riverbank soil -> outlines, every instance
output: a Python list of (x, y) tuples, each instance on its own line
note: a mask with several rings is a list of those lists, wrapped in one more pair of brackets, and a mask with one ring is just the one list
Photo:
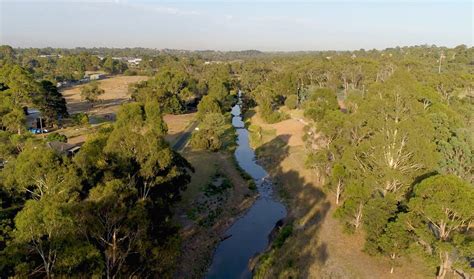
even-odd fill
[[(181, 252), (176, 273), (176, 278), (202, 278), (206, 272), (217, 244), (223, 239), (225, 232), (236, 219), (251, 206), (255, 199), (257, 192), (249, 190), (247, 181), (242, 178), (236, 167), (232, 154), (225, 152), (192, 151), (185, 149), (182, 155), (196, 168), (190, 183), (182, 196), (182, 200), (177, 206), (175, 212), (175, 219), (181, 225), (180, 236), (182, 241)], [(215, 188), (224, 185), (228, 181), (231, 186), (221, 191)]]
[[(394, 273), (390, 274), (390, 262), (387, 258), (370, 256), (362, 251), (364, 243), (364, 238), (362, 234), (351, 235), (344, 233), (342, 224), (333, 217), (336, 206), (333, 202), (334, 198), (332, 194), (326, 193), (314, 172), (305, 168), (304, 164), (307, 153), (301, 138), (304, 133), (304, 119), (294, 118), (275, 124), (264, 124), (257, 113), (251, 114), (250, 123), (264, 129), (272, 129), (276, 131), (273, 137), (268, 136), (263, 138), (261, 143), (256, 149), (258, 158), (270, 174), (280, 196), (286, 203), (289, 214), (287, 220), (293, 223), (293, 233), (285, 242), (281, 248), (275, 250), (261, 257), (256, 278), (409, 278), (432, 278), (433, 274), (423, 267), (426, 265), (414, 259), (405, 259), (399, 267), (395, 267)], [(268, 135), (272, 133), (262, 133)]]

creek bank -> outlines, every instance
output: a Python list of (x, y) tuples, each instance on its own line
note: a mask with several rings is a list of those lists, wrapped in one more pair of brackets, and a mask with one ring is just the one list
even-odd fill
[(241, 107), (241, 98), (239, 103), (232, 108), (232, 124), (236, 128), (238, 136), (237, 143), (238, 145), (234, 154), (237, 162), (241, 168), (253, 178), (259, 195), (253, 204), (244, 215), (240, 218), (226, 231), (225, 235), (233, 235), (220, 243), (214, 253), (211, 265), (205, 278), (250, 278), (252, 275), (249, 265), (249, 261), (257, 254), (262, 252), (268, 247), (269, 241), (269, 237), (277, 222), (286, 216), (286, 210), (283, 204), (277, 199), (273, 193), (273, 184), (268, 178), (269, 176), (265, 169), (256, 162), (255, 155), (255, 151), (250, 147), (249, 140), (249, 132), (246, 128), (242, 120)]
[[(241, 175), (234, 163), (230, 154), (226, 152), (213, 153), (201, 151), (197, 152), (186, 150), (183, 155), (195, 166), (196, 171), (188, 188), (185, 193), (182, 203), (176, 213), (177, 222), (182, 226), (180, 233), (182, 242), (180, 255), (174, 278), (202, 278), (205, 274), (215, 249), (220, 242), (231, 235), (225, 233), (233, 223), (247, 211), (256, 199), (257, 193), (248, 188), (248, 183)], [(219, 214), (207, 219), (213, 222), (199, 222), (207, 216), (206, 212), (198, 212), (195, 202), (211, 198), (219, 202), (211, 206), (223, 209)], [(233, 186), (220, 192), (212, 187), (201, 187), (207, 182), (200, 182), (214, 179), (222, 184), (222, 177), (212, 177), (217, 169), (224, 174)]]

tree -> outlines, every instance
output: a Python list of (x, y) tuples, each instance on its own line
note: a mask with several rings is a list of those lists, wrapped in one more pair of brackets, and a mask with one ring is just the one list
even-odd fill
[(68, 117), (68, 113), (65, 100), (62, 95), (53, 84), (49, 81), (42, 81), (41, 84), (42, 88), (40, 96), (34, 102), (41, 112), (41, 116), (45, 118), (47, 123), (51, 123), (58, 124), (60, 119)]
[(8, 113), (3, 116), (1, 120), (1, 124), (8, 130), (12, 132), (16, 132), (19, 136), (25, 129), (25, 127), (26, 117), (23, 110), (19, 109), (13, 109)]
[(402, 255), (406, 253), (409, 246), (412, 242), (412, 239), (406, 229), (403, 223), (398, 221), (389, 222), (384, 230), (384, 232), (381, 236), (377, 241), (378, 246), (382, 253), (386, 255), (390, 258), (392, 265), (389, 273), (393, 273), (398, 258)]
[(336, 205), (339, 205), (340, 199), (342, 194), (344, 190), (344, 178), (346, 174), (346, 172), (344, 166), (340, 164), (335, 164), (332, 169), (331, 182), (332, 185), (335, 185), (335, 190), (336, 198), (335, 203), (336, 201)]
[(113, 59), (111, 56), (107, 56), (104, 60), (102, 66), (104, 69), (106, 71), (111, 74), (117, 74), (122, 73), (126, 70), (128, 69), (128, 68), (125, 62), (119, 60)]
[(17, 65), (8, 64), (0, 68), (0, 84), (3, 84), (4, 89), (3, 90), (2, 95), (4, 94), (8, 96), (13, 107), (19, 108), (26, 105), (30, 105), (35, 96), (40, 90), (40, 86), (26, 70)]
[(218, 101), (212, 96), (208, 95), (207, 95), (202, 98), (198, 105), (198, 114), (200, 119), (203, 119), (207, 114), (212, 113), (221, 113), (221, 108)]
[(80, 217), (82, 219), (83, 233), (92, 239), (97, 242), (105, 258), (105, 274), (107, 278), (114, 278), (119, 274), (123, 274), (123, 268), (126, 263), (127, 257), (136, 252), (139, 239), (145, 237), (148, 217), (139, 203), (136, 203), (136, 190), (129, 184), (119, 180), (112, 180), (92, 189), (87, 200), (84, 204)]
[(325, 114), (331, 111), (340, 110), (337, 101), (337, 97), (335, 93), (331, 89), (323, 88), (319, 88), (309, 92), (309, 100), (305, 104), (305, 116), (317, 122), (321, 121), (324, 118)]
[(438, 274), (438, 278), (444, 278), (447, 272), (453, 268), (468, 268), (469, 264), (469, 258), (473, 257), (472, 250), (465, 251), (467, 247), (472, 247), (472, 239), (469, 238), (468, 232), (474, 221), (474, 205), (472, 202), (474, 198), (474, 188), (468, 183), (453, 175), (437, 175), (426, 179), (415, 186), (413, 195), (408, 204), (408, 212), (405, 220), (407, 228), (417, 237), (419, 243), (423, 245), (426, 252), (437, 260), (439, 264)]
[[(129, 169), (132, 180), (137, 189), (141, 199), (146, 199), (152, 192), (160, 192), (160, 198), (163, 198), (165, 204), (169, 204), (174, 200), (179, 198), (179, 193), (187, 183), (189, 179), (187, 172), (190, 167), (188, 163), (177, 153), (173, 151), (165, 141), (163, 137), (166, 133), (166, 127), (160, 115), (155, 115), (157, 106), (150, 105), (144, 106), (137, 103), (130, 103), (122, 106), (118, 114), (114, 129), (107, 140), (107, 144), (104, 149), (106, 153), (117, 156)], [(154, 188), (158, 186), (161, 186), (159, 191)]]
[(29, 142), (15, 160), (6, 165), (2, 173), (6, 188), (11, 191), (26, 194), (28, 198), (38, 200), (47, 195), (53, 195), (57, 197), (62, 196), (68, 197), (71, 192), (77, 190), (80, 185), (75, 170), (71, 166), (52, 150), (43, 145), (38, 145), (32, 142)]
[(87, 101), (88, 102), (93, 106), (95, 102), (97, 102), (99, 96), (105, 93), (104, 89), (99, 88), (99, 86), (98, 82), (94, 81), (93, 81), (81, 88), (81, 97), (82, 99)]
[(348, 221), (346, 223), (351, 231), (352, 229), (356, 230), (360, 228), (363, 223), (364, 212), (364, 208), (367, 202), (370, 198), (370, 188), (363, 184), (349, 184), (346, 188), (346, 199), (343, 204), (339, 209), (338, 207), (337, 216), (345, 218), (346, 216)]
[(226, 133), (231, 126), (225, 116), (219, 113), (209, 113), (205, 115), (203, 120), (199, 126), (199, 130), (194, 132), (191, 139), (191, 144), (194, 148), (201, 149), (205, 149), (213, 151), (219, 150), (222, 146), (224, 142), (224, 137)]

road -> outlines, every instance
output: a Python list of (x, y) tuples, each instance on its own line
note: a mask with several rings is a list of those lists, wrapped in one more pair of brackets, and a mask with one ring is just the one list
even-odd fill
[(198, 125), (198, 121), (194, 121), (183, 133), (184, 134), (180, 135), (176, 142), (173, 144), (173, 148), (174, 150), (179, 152), (182, 151), (187, 144), (188, 141), (192, 133)]

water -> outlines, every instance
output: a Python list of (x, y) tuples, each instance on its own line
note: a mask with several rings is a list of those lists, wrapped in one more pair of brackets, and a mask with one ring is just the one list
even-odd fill
[(268, 245), (268, 236), (274, 227), (276, 222), (286, 216), (286, 210), (282, 203), (276, 200), (273, 195), (273, 188), (271, 182), (268, 178), (268, 173), (255, 161), (255, 153), (249, 144), (249, 133), (242, 120), (241, 111), (241, 103), (239, 99), (239, 103), (232, 108), (232, 124), (237, 130), (238, 138), (237, 142), (238, 146), (235, 152), (235, 156), (239, 165), (255, 180), (259, 194), (258, 198), (249, 210), (229, 228), (225, 235), (231, 235), (231, 237), (221, 242), (214, 253), (213, 260), (206, 278), (220, 278), (224, 279), (241, 278), (251, 278), (251, 273), (248, 267), (249, 260), (257, 253), (262, 252)]

